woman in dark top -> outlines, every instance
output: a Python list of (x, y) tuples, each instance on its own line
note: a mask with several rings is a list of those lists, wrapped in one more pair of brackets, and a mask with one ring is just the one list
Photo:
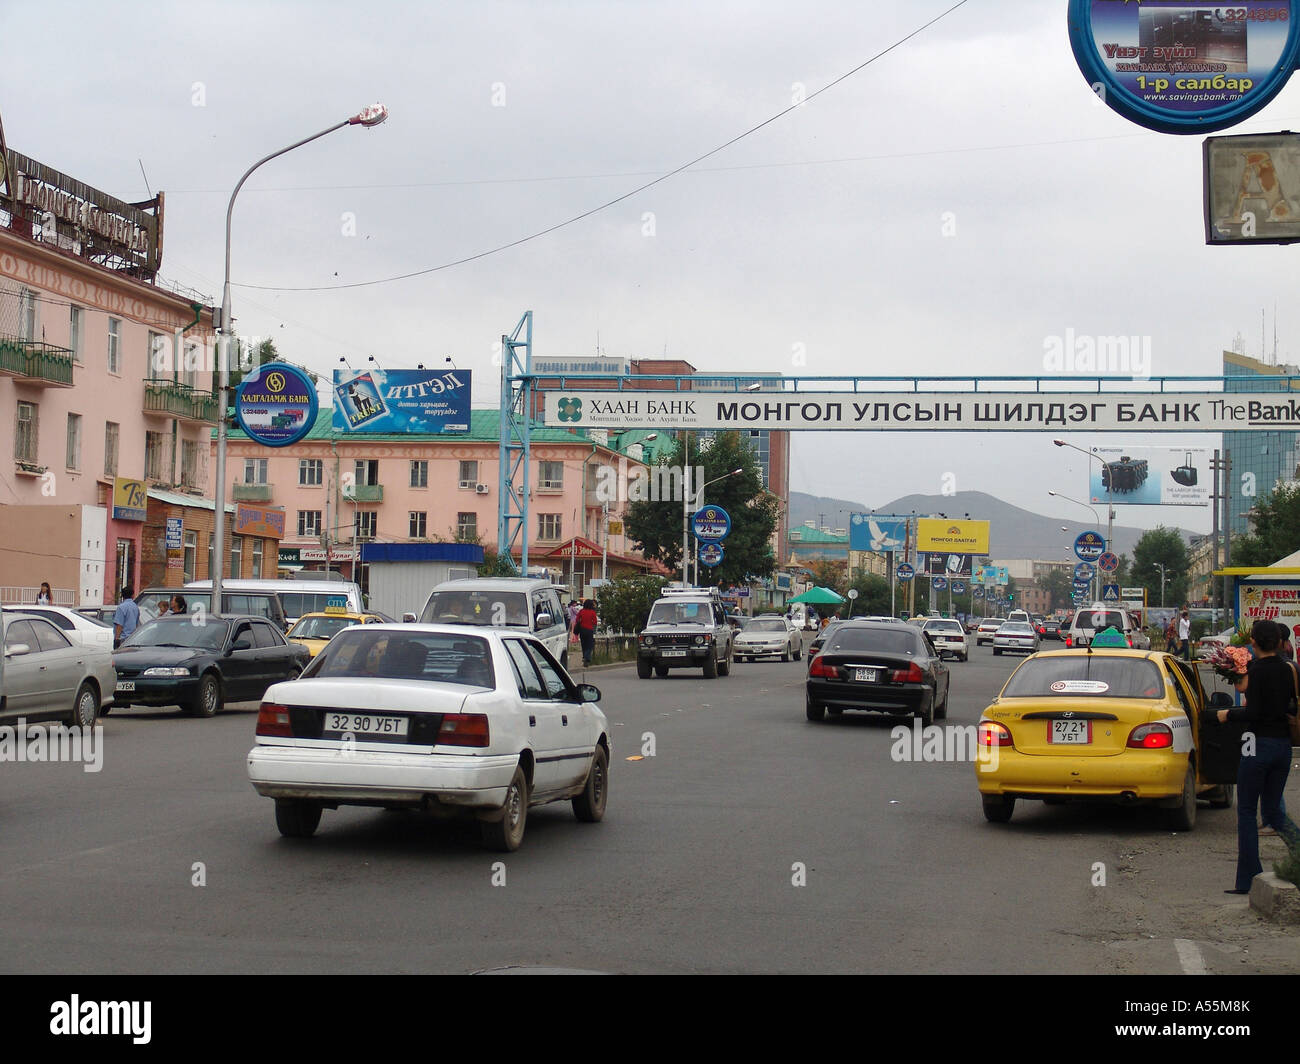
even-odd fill
[(1292, 849), (1300, 845), (1300, 830), (1287, 816), (1282, 806), (1282, 796), (1289, 773), (1292, 749), (1286, 713), (1296, 695), (1297, 675), (1292, 666), (1277, 656), (1280, 634), (1272, 621), (1258, 621), (1252, 626), (1251, 639), (1255, 656), (1245, 676), (1235, 687), (1246, 695), (1246, 706), (1219, 710), (1218, 721), (1243, 724), (1246, 734), (1254, 734), (1253, 750), (1244, 742), (1237, 783), (1238, 827), (1238, 858), (1235, 887), (1226, 893), (1248, 894), (1254, 876), (1263, 872), (1259, 857), (1256, 810), (1258, 804), (1264, 825), (1274, 827)]

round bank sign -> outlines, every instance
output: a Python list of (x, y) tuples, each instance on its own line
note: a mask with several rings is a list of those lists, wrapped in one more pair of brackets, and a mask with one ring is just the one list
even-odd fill
[(253, 439), (267, 446), (280, 447), (292, 444), (303, 438), (314, 425), (318, 410), (318, 402), (314, 382), (305, 371), (284, 363), (269, 363), (253, 369), (240, 384), (235, 401), (235, 413), (239, 426)]
[(731, 529), (731, 521), (728, 513), (719, 506), (708, 505), (702, 508), (694, 514), (693, 525), (694, 534), (699, 540), (716, 542), (726, 539)]
[(1080, 69), (1100, 101), (1135, 123), (1165, 133), (1205, 133), (1235, 125), (1259, 111), (1281, 91), (1296, 67), (1300, 49), (1297, 3), (1292, 0), (1250, 0), (1229, 4), (1192, 3), (1185, 0), (1070, 0), (1068, 16), (1070, 42)]

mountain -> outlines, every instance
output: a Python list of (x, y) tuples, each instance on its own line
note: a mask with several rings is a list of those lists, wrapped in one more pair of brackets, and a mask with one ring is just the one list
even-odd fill
[[(968, 513), (971, 518), (990, 521), (990, 557), (994, 560), (1024, 559), (1043, 560), (1065, 560), (1073, 557), (1073, 542), (1078, 533), (1091, 527), (1091, 523), (1045, 516), (1019, 508), (982, 492), (958, 492), (952, 495), (911, 495), (874, 507), (874, 512), (884, 515), (909, 516), (914, 513), (921, 516), (941, 513), (958, 520)], [(857, 502), (816, 496), (790, 491), (790, 528), (796, 528), (808, 521), (829, 529), (846, 529), (852, 512), (873, 512), (872, 508)], [(1133, 548), (1146, 529), (1115, 525), (1111, 547), (1116, 553), (1132, 555)]]

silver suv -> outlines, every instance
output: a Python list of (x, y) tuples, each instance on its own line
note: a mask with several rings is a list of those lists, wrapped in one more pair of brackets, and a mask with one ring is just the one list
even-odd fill
[(638, 639), (637, 670), (640, 679), (649, 679), (652, 673), (663, 678), (671, 669), (702, 668), (705, 678), (730, 675), (733, 653), (733, 630), (727, 619), (716, 590), (697, 588), (666, 589), (652, 607), (645, 627)]

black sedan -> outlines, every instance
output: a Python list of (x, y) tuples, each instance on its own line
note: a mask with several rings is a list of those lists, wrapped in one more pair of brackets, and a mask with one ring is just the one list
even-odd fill
[(820, 721), (827, 712), (836, 717), (847, 709), (916, 716), (924, 726), (946, 716), (949, 690), (949, 670), (922, 631), (912, 625), (894, 625), (863, 621), (847, 621), (827, 639), (821, 651), (811, 662), (806, 683), (806, 714), (809, 721)]
[(1035, 628), (1041, 639), (1048, 639), (1063, 640), (1060, 633), (1061, 625), (1060, 620), (1046, 619), (1035, 624)]
[(226, 701), (258, 700), (272, 684), (296, 678), (311, 660), (308, 648), (288, 642), (277, 626), (264, 618), (248, 616), (214, 617), (195, 614), (184, 617), (162, 617), (137, 629), (112, 656), (117, 678), (113, 706), (144, 705), (148, 706), (179, 705), (190, 715), (208, 717), (215, 715)]

